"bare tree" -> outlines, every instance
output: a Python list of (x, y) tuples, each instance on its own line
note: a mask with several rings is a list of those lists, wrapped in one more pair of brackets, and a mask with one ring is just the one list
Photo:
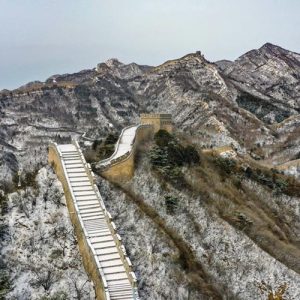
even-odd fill
[(49, 290), (54, 283), (59, 279), (58, 276), (55, 271), (54, 268), (50, 267), (44, 267), (40, 268), (34, 267), (31, 269), (34, 274), (36, 278), (32, 283), (33, 286), (37, 286), (37, 287), (41, 286), (43, 287), (45, 291), (49, 291)]
[(75, 295), (75, 299), (80, 300), (85, 299), (84, 295), (85, 296), (87, 295), (87, 291), (84, 288), (84, 287), (88, 282), (88, 280), (87, 280), (82, 284), (81, 284), (76, 280), (73, 278), (71, 278), (71, 279), (73, 283), (76, 294)]

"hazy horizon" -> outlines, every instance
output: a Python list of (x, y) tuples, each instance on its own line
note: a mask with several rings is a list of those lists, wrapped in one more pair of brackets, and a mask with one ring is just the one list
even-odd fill
[(226, 59), (233, 60), (249, 50), (261, 47), (264, 43), (269, 42), (295, 52), (300, 52), (300, 34), (298, 30), (300, 23), (299, 13), (300, 9), (300, 0), (257, 0), (249, 1), (227, 0), (191, 0), (187, 1), (169, 0), (161, 1), (155, 0), (144, 3), (136, 0), (120, 1), (100, 1), (92, 0), (87, 6), (87, 1), (55, 0), (46, 2), (41, 0), (27, 0), (25, 4), (15, 0), (0, 0), (1, 8), (0, 12), (1, 22), (0, 89), (12, 89), (35, 80), (43, 81), (54, 74), (71, 73), (95, 67), (97, 63), (105, 61), (110, 58), (116, 58), (125, 63), (135, 62), (139, 64), (158, 65), (167, 60), (177, 58), (189, 53), (199, 50), (211, 61)]

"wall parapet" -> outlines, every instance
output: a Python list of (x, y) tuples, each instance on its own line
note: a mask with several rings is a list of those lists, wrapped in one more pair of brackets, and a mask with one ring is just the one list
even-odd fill
[[(109, 158), (105, 159), (94, 165), (96, 170), (100, 173), (105, 177), (113, 179), (129, 179), (133, 176), (134, 170), (134, 157), (137, 148), (140, 143), (147, 138), (154, 135), (154, 133), (161, 129), (167, 130), (169, 132), (173, 131), (172, 115), (160, 113), (156, 114), (144, 114), (139, 115), (141, 120), (140, 125), (136, 126), (136, 125), (125, 127), (122, 131), (120, 135), (116, 144), (114, 153)], [(127, 152), (121, 155), (117, 156), (119, 150), (120, 144), (124, 134), (133, 127), (137, 127), (135, 132), (135, 136)]]
[[(133, 173), (134, 165), (134, 156), (138, 147), (141, 143), (143, 141), (153, 135), (153, 130), (152, 125), (148, 124), (140, 124), (136, 130), (135, 137), (130, 146), (130, 150), (121, 156), (117, 157), (118, 158), (113, 158), (114, 154), (109, 158), (105, 160), (101, 160), (99, 164), (95, 165), (95, 169), (99, 172), (105, 177), (124, 178), (130, 178)], [(123, 130), (118, 140), (120, 141), (125, 130)], [(126, 129), (133, 126), (130, 126), (123, 129)], [(112, 177), (111, 174), (115, 174)], [(117, 151), (113, 152), (116, 153)]]

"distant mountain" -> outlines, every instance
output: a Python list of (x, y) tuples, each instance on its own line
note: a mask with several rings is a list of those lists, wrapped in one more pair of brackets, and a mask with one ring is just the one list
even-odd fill
[(272, 164), (278, 164), (294, 159), (299, 154), (300, 94), (300, 55), (268, 43), (256, 50), (251, 50), (234, 61), (208, 62), (200, 52), (189, 54), (181, 58), (169, 61), (157, 67), (143, 66), (134, 63), (126, 65), (114, 59), (98, 64), (96, 68), (72, 74), (56, 75), (52, 76), (44, 82), (33, 82), (12, 91), (3, 91), (0, 95), (0, 143), (4, 151), (12, 152), (22, 164), (26, 164), (28, 151), (45, 147), (50, 140), (67, 139), (71, 136), (79, 136), (86, 132), (86, 136), (92, 139), (97, 138), (112, 128), (118, 130), (124, 125), (138, 121), (138, 117), (141, 112), (171, 112), (178, 129), (192, 134), (194, 139), (204, 147), (213, 147), (227, 145), (233, 145), (240, 153), (248, 153), (257, 159), (264, 160)]

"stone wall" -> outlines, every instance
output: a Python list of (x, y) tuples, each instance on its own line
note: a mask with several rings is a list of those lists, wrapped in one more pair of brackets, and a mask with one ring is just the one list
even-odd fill
[(102, 176), (110, 180), (127, 180), (133, 177), (134, 173), (135, 165), (135, 155), (138, 148), (140, 144), (147, 140), (151, 139), (155, 133), (161, 129), (163, 129), (171, 133), (173, 132), (172, 114), (141, 114), (140, 118), (142, 126), (138, 127), (135, 138), (134, 144), (131, 152), (121, 157), (115, 162), (111, 164), (105, 169), (100, 171)]
[(172, 116), (171, 114), (141, 114), (140, 118), (141, 124), (149, 124), (153, 125), (154, 129), (154, 132), (156, 132), (160, 130), (161, 129), (163, 129), (171, 133), (172, 133), (173, 129)]
[(76, 210), (72, 197), (69, 189), (67, 180), (64, 174), (64, 171), (58, 153), (54, 147), (50, 146), (48, 154), (48, 161), (53, 167), (61, 183), (62, 183), (68, 209), (70, 218), (74, 228), (80, 252), (83, 262), (84, 267), (88, 275), (94, 283), (96, 298), (98, 300), (106, 300), (104, 284), (95, 259), (91, 249), (88, 244), (78, 216)]
[(135, 165), (135, 155), (138, 148), (143, 142), (152, 138), (154, 133), (154, 129), (153, 126), (141, 126), (137, 129), (132, 151), (123, 159), (113, 164), (108, 166), (105, 170), (101, 172), (102, 176), (110, 180), (127, 180), (133, 177), (134, 173)]

